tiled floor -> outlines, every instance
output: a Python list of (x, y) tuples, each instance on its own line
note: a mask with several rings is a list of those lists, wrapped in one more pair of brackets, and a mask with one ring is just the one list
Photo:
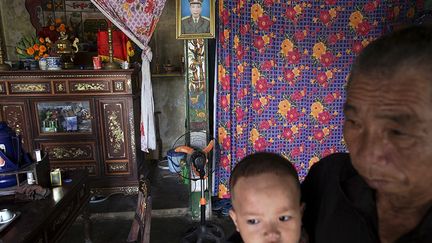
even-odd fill
[[(159, 168), (153, 165), (152, 180), (152, 192), (153, 204), (151, 228), (151, 243), (174, 243), (179, 242), (183, 234), (191, 227), (198, 223), (191, 220), (188, 208), (189, 203), (188, 190), (187, 186), (182, 184), (179, 177), (167, 171), (158, 169)], [(89, 204), (92, 224), (91, 235), (93, 243), (121, 242), (125, 242), (128, 235), (137, 201), (137, 196), (126, 196), (116, 193), (103, 202)], [(72, 243), (85, 242), (84, 235), (84, 226), (82, 218), (78, 218), (71, 228), (65, 235), (62, 242), (67, 243)], [(218, 217), (214, 216), (211, 221), (221, 226), (224, 230), (226, 235), (230, 234), (234, 231), (234, 227), (231, 221), (228, 217)]]

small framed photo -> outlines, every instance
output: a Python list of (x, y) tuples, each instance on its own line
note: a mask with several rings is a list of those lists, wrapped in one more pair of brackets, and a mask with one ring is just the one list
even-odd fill
[(191, 39), (210, 38), (214, 38), (215, 34), (215, 0), (176, 0), (176, 39)]

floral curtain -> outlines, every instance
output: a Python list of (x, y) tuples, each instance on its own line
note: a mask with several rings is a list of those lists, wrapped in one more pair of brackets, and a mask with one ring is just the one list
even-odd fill
[(344, 89), (351, 64), (356, 55), (371, 41), (394, 27), (396, 23), (403, 23), (413, 18), (421, 1), (340, 0), (302, 1), (258, 0), (220, 0), (218, 4), (219, 22), (217, 50), (218, 63), (216, 106), (216, 115), (217, 139), (219, 143), (219, 159), (216, 169), (216, 181), (214, 190), (218, 192), (219, 197), (229, 197), (228, 181), (231, 171), (237, 162), (246, 155), (258, 151), (272, 151), (281, 154), (293, 162), (297, 169), (301, 180), (305, 177), (311, 165), (328, 154), (346, 150), (342, 135), (343, 116), (342, 109), (345, 96)]
[(148, 44), (164, 7), (166, 0), (90, 0), (105, 16), (128, 36), (133, 41), (142, 49), (142, 64), (141, 111), (140, 133), (141, 137), (141, 150), (146, 152), (150, 149), (156, 149), (156, 143), (154, 117), (154, 110), (153, 95), (151, 83), (150, 64), (152, 57), (152, 53)]

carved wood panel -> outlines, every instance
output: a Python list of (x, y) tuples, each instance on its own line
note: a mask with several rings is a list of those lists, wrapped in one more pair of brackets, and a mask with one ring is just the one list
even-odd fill
[(95, 142), (86, 142), (72, 143), (68, 142), (44, 143), (43, 142), (39, 144), (48, 154), (51, 162), (57, 162), (66, 161), (71, 162), (78, 161), (76, 162), (88, 161), (92, 161), (96, 162), (96, 158), (95, 153), (96, 153)]
[(49, 81), (45, 82), (13, 82), (9, 82), (9, 93), (12, 94), (42, 94), (51, 93), (51, 85)]
[(27, 127), (25, 122), (27, 118), (26, 115), (29, 112), (25, 112), (25, 103), (23, 102), (19, 102), (15, 103), (10, 103), (12, 104), (3, 103), (1, 106), (1, 116), (2, 120), (6, 121), (9, 127), (16, 131), (19, 129), (21, 133), (23, 142), (23, 145), (26, 151), (30, 152), (31, 148), (31, 146), (29, 143), (29, 136)]
[(101, 111), (103, 126), (104, 143), (105, 151), (105, 155), (104, 155), (106, 159), (122, 159), (126, 158), (127, 149), (125, 134), (126, 127), (124, 113), (125, 105), (123, 101), (101, 101), (100, 105), (102, 107)]
[(97, 80), (93, 81), (85, 80), (76, 80), (72, 81), (69, 81), (69, 89), (71, 93), (107, 93), (111, 92), (110, 87), (110, 82), (107, 80)]

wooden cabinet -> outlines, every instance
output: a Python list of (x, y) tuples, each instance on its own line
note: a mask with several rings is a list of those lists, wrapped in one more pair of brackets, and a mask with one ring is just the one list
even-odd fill
[(83, 169), (87, 170), (90, 177), (93, 193), (103, 194), (118, 191), (126, 193), (137, 193), (137, 158), (140, 154), (137, 144), (139, 133), (139, 98), (136, 93), (138, 85), (137, 73), (132, 70), (77, 70), (43, 71), (16, 71), (0, 72), (0, 119), (6, 121), (11, 128), (21, 131), (25, 148), (28, 152), (39, 147), (49, 154), (51, 168), (61, 168), (66, 170)]

